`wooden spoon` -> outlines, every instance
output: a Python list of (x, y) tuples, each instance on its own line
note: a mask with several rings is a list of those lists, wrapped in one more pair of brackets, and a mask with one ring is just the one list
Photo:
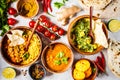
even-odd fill
[(92, 43), (94, 43), (94, 36), (92, 30), (92, 14), (93, 8), (94, 7), (90, 6), (90, 30), (88, 34), (91, 38), (92, 39)]
[(28, 47), (30, 43), (30, 39), (31, 40), (34, 33), (38, 25), (39, 21), (39, 19), (38, 19), (35, 24), (31, 34), (28, 39), (26, 46), (26, 52), (28, 49)]

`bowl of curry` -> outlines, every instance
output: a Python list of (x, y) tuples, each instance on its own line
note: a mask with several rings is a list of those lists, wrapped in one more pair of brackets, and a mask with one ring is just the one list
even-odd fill
[(46, 69), (48, 71), (52, 73), (60, 73), (65, 71), (69, 69), (67, 68), (70, 68), (73, 62), (73, 54), (70, 48), (66, 45), (60, 42), (53, 42), (55, 43), (51, 43), (44, 48), (41, 56), (41, 60), (43, 65)]
[(15, 28), (13, 28), (6, 33), (3, 37), (1, 43), (1, 53), (5, 61), (9, 63), (10, 65), (18, 67), (23, 67), (33, 64), (39, 57), (41, 53), (42, 47), (42, 42), (40, 37), (37, 33), (37, 32), (34, 33), (31, 40), (30, 39), (30, 43), (27, 50), (26, 51), (26, 46), (28, 39), (32, 32), (32, 30), (31, 29), (24, 26), (19, 26)]
[(38, 0), (18, 0), (17, 4), (17, 8), (18, 14), (24, 17), (28, 18), (32, 18), (32, 17), (36, 16), (39, 10), (39, 5), (37, 1)]
[(92, 25), (93, 23), (92, 28), (92, 32), (94, 36), (95, 40), (94, 38), (94, 42), (93, 39), (89, 36), (90, 26), (90, 22), (89, 15), (82, 15), (84, 16), (80, 16), (76, 18), (71, 22), (69, 26), (67, 35), (68, 39), (69, 42), (72, 47), (78, 52), (85, 55), (89, 55), (97, 53), (105, 48), (109, 47), (108, 46), (108, 33), (106, 25), (98, 18), (94, 16), (93, 15)]

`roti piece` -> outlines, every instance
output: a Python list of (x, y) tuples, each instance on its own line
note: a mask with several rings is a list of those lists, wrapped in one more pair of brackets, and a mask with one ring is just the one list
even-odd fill
[(12, 34), (7, 34), (8, 37), (11, 42), (9, 46), (14, 46), (19, 45), (24, 43), (25, 41), (22, 37), (23, 31), (19, 30), (12, 30), (12, 32), (11, 30)]
[(104, 32), (102, 28), (102, 23), (100, 19), (96, 20), (94, 23), (94, 27), (96, 28), (94, 28), (95, 42), (96, 43), (103, 46), (103, 47), (107, 48), (108, 46), (107, 38), (106, 37)]
[(111, 40), (110, 41), (109, 46), (107, 52), (108, 50), (108, 65), (110, 69), (114, 74), (120, 78), (120, 42), (115, 41)]
[(83, 6), (85, 8), (89, 9), (91, 5), (92, 7), (93, 5), (94, 9), (99, 9), (97, 10), (105, 8), (112, 0), (79, 0), (82, 7)]

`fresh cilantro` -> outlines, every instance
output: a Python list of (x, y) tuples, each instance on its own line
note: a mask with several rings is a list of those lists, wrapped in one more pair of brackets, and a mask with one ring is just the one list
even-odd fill
[(0, 18), (1, 22), (0, 20), (0, 25), (1, 35), (0, 33), (1, 36), (5, 34), (3, 33), (6, 33), (10, 28), (8, 24), (7, 23), (7, 19), (8, 15), (7, 14), (8, 8), (11, 2), (16, 1), (14, 0), (0, 0)]
[(64, 51), (63, 53), (62, 51), (58, 53), (56, 57), (58, 58), (62, 58), (64, 55)]
[(69, 0), (64, 0), (61, 2), (56, 2), (55, 1), (54, 6), (59, 9), (60, 8), (65, 5), (66, 1), (67, 1)]
[(60, 60), (64, 63), (67, 64), (68, 62), (68, 58), (66, 57), (64, 57)]
[(59, 9), (60, 7), (64, 6), (64, 4), (59, 2), (55, 2), (54, 5), (55, 7)]
[(63, 0), (64, 5), (66, 1), (69, 1), (67, 0)]
[(26, 61), (29, 57), (31, 55), (27, 52), (25, 52), (23, 56), (23, 57)]
[(60, 60), (56, 60), (53, 62), (57, 65), (60, 65), (61, 63), (61, 61)]

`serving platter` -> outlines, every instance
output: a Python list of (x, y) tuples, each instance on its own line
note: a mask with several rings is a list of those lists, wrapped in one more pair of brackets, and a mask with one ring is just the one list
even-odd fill
[[(53, 74), (48, 72), (46, 77), (42, 80), (73, 80), (72, 76), (71, 72), (72, 74), (72, 67), (70, 68), (66, 71), (62, 73), (58, 74)], [(60, 42), (64, 43), (69, 46), (72, 50), (74, 54), (74, 60), (77, 60), (81, 58), (87, 58), (91, 60), (95, 60), (95, 58), (99, 55), (101, 54), (99, 53), (92, 55), (82, 55), (75, 51), (70, 45), (67, 38), (67, 35), (63, 35), (65, 36), (61, 36), (61, 38), (57, 40), (53, 41), (54, 42)], [(107, 50), (105, 49), (103, 50), (102, 50), (105, 56), (106, 62), (106, 71), (108, 75), (103, 74), (99, 74), (96, 78), (95, 80), (119, 80), (119, 78), (118, 78), (113, 74), (109, 68), (107, 62), (108, 64), (107, 57)], [(89, 14), (89, 10), (83, 10), (78, 13), (74, 17), (70, 19), (69, 24), (65, 25), (67, 26), (62, 26), (56, 19), (56, 18), (45, 13), (39, 12), (39, 14), (38, 15), (33, 18), (36, 19), (40, 16), (39, 15), (43, 14), (50, 18), (50, 20), (62, 28), (67, 31), (68, 29), (68, 27), (71, 21), (73, 20), (78, 16)], [(20, 70), (20, 74), (13, 79), (16, 80), (32, 80), (32, 79), (29, 74), (28, 72), (29, 66), (27, 67), (21, 68), (15, 67), (14, 68), (18, 70), (19, 72)], [(7, 67), (12, 67), (14, 66), (9, 65), (2, 57), (0, 53), (0, 80), (6, 80), (2, 75), (2, 70)], [(14, 18), (20, 21), (15, 25), (11, 27), (20, 26), (29, 26), (29, 24), (28, 24), (31, 19), (26, 18), (19, 16), (18, 16)], [(112, 16), (109, 16), (107, 15), (112, 13), (109, 10), (106, 15), (106, 17), (102, 15), (101, 15), (100, 19), (101, 17), (103, 21), (109, 21), (111, 19), (119, 19), (120, 21), (120, 18), (118, 14), (117, 15), (117, 11), (114, 16), (113, 13)], [(120, 41), (120, 36), (119, 38), (120, 32), (120, 31), (113, 33), (108, 30), (108, 37), (114, 40)], [(80, 5), (78, 0), (69, 0), (67, 1), (65, 6), (76, 5), (81, 8), (81, 5)], [(57, 1), (62, 1), (60, 0), (52, 0), (52, 6), (53, 10), (52, 14), (50, 11), (50, 14), (55, 15), (55, 14), (58, 9), (54, 7), (53, 3)], [(100, 13), (103, 11), (97, 11), (95, 9), (94, 14), (95, 15), (99, 14), (97, 13), (105, 14), (106, 10), (105, 12), (104, 10), (103, 13)], [(17, 2), (14, 2), (10, 5), (15, 8), (16, 8)], [(118, 2), (119, 4), (120, 2), (119, 0), (117, 0)], [(10, 15), (9, 15), (9, 17), (14, 17)], [(0, 37), (0, 41), (1, 39), (3, 37)], [(120, 7), (120, 6), (117, 5), (117, 7)], [(40, 60), (37, 61), (40, 62)], [(108, 13), (109, 11), (110, 13)], [(25, 74), (26, 72), (26, 76)]]

